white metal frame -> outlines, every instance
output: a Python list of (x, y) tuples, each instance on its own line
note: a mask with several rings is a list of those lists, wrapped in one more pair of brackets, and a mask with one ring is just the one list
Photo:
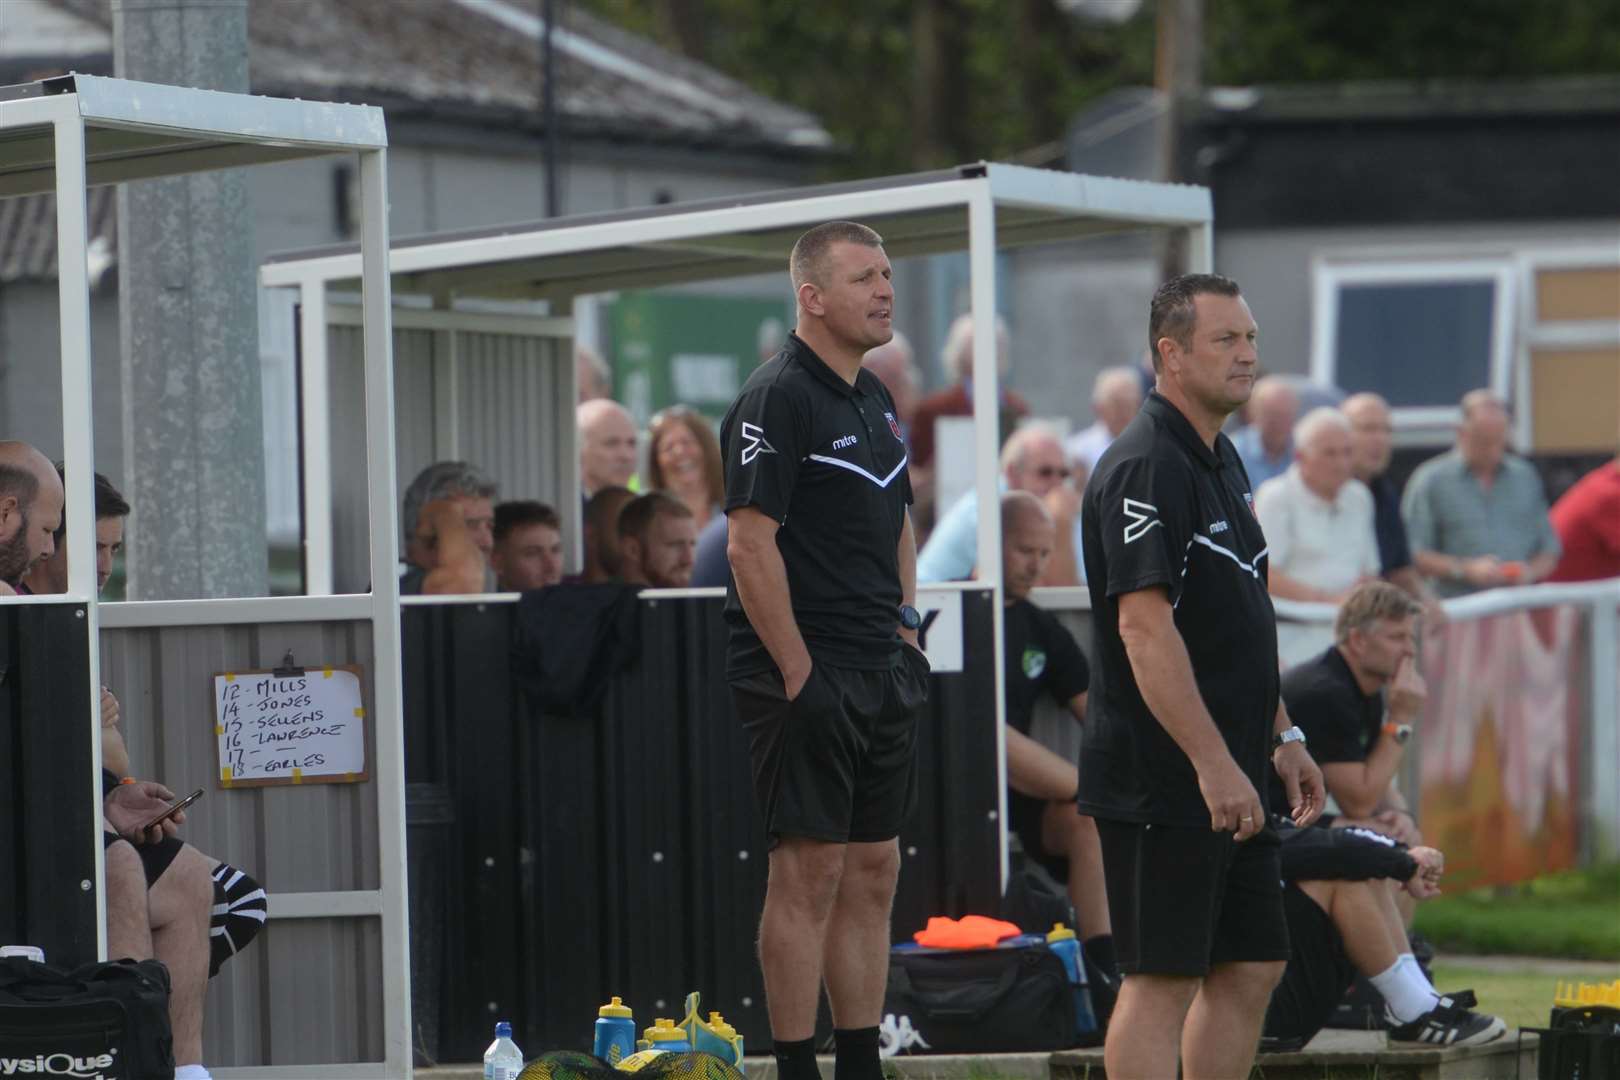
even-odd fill
[[(79, 523), (94, 519), (86, 185), (344, 152), (359, 153), (363, 219), (355, 276), (363, 281), (367, 443), (370, 470), (392, 490), (393, 447), (390, 278), (387, 272), (386, 138), (381, 111), (369, 107), (288, 101), (74, 75), (54, 83), (44, 95), (0, 100), (0, 132), (18, 135), (51, 131), (51, 157), (6, 159), (4, 151), (20, 144), (0, 142), (0, 196), (54, 190), (57, 206), (60, 348), (68, 515)], [(95, 749), (85, 787), (95, 821), (100, 819), (99, 627), (203, 626), (242, 623), (370, 619), (373, 627), (375, 715), (381, 720), (401, 713), (394, 500), (374, 494), (370, 502), (373, 594), (334, 602), (299, 598), (120, 603), (104, 607), (97, 601), (93, 529), (68, 530), (68, 593), (30, 602), (84, 605), (89, 645), (88, 723)], [(336, 1069), (356, 1078), (409, 1076), (412, 1069), (405, 846), (403, 735), (398, 723), (378, 722), (375, 739), (381, 887), (375, 892), (303, 894), (271, 898), (271, 918), (373, 916), (381, 921), (384, 1060), (376, 1063), (215, 1069), (216, 1077), (326, 1078)], [(100, 842), (94, 845), (97, 880), (98, 954), (106, 957), (104, 867)]]
[[(389, 255), (395, 275), (432, 274), (440, 281), (465, 273), (469, 293), (477, 293), (479, 267), (547, 256), (588, 255), (620, 246), (680, 244), (695, 252), (727, 251), (712, 244), (716, 237), (922, 210), (959, 209), (965, 213), (975, 337), (973, 381), (976, 417), (997, 416), (998, 377), (994, 336), (997, 209), (1031, 209), (1128, 226), (1185, 228), (1191, 232), (1190, 269), (1207, 272), (1213, 262), (1212, 200), (1206, 188), (1096, 177), (991, 163), (975, 175), (906, 182), (857, 190), (799, 189), (775, 199), (729, 206), (707, 206), (682, 213), (664, 208), (604, 221), (560, 222), (538, 229), (513, 228), (498, 235), (430, 240), (396, 248)], [(306, 294), (355, 277), (357, 256), (351, 251), (269, 263), (260, 270), (263, 285), (297, 287)], [(973, 587), (993, 591), (995, 655), (1003, 651), (999, 514), (979, 514), (977, 564), (986, 571)], [(997, 504), (998, 433), (994, 422), (975, 424), (976, 489), (982, 506)], [(1003, 672), (999, 661), (995, 667), (998, 772), (1005, 776)], [(580, 293), (630, 287), (639, 283), (631, 274)], [(574, 298), (573, 292), (540, 290), (533, 295), (561, 304)], [(1001, 875), (1005, 883), (1009, 863), (1003, 836)], [(574, 432), (572, 411), (555, 419)], [(1007, 819), (1003, 784), (998, 809), (999, 820)], [(961, 243), (942, 241), (934, 250), (960, 249)], [(306, 336), (305, 349), (321, 347)]]
[[(1470, 254), (1451, 252), (1441, 255), (1373, 253), (1333, 253), (1313, 259), (1311, 378), (1322, 385), (1338, 385), (1335, 354), (1341, 288), (1348, 284), (1434, 284), (1487, 281), (1495, 286), (1489, 365), (1489, 388), (1508, 402), (1513, 399), (1514, 322), (1517, 312), (1519, 278), (1510, 255), (1500, 250)], [(1391, 407), (1396, 432), (1415, 434), (1423, 441), (1447, 440), (1460, 417), (1460, 406)]]

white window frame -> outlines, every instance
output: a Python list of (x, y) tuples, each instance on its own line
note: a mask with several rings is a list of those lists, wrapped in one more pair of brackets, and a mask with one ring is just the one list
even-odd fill
[(1515, 343), (1514, 362), (1516, 399), (1519, 404), (1514, 416), (1514, 440), (1520, 448), (1529, 448), (1534, 444), (1532, 356), (1535, 349), (1596, 349), (1620, 346), (1620, 321), (1607, 318), (1583, 320), (1542, 320), (1537, 311), (1536, 275), (1545, 270), (1572, 270), (1620, 267), (1620, 246), (1567, 245), (1526, 247), (1515, 256), (1515, 269), (1521, 281), (1518, 308), (1520, 332)]
[[(1512, 254), (1501, 251), (1471, 255), (1420, 256), (1405, 258), (1382, 255), (1343, 255), (1318, 257), (1313, 263), (1312, 379), (1324, 385), (1338, 386), (1336, 344), (1341, 289), (1348, 285), (1447, 284), (1489, 282), (1496, 288), (1491, 332), (1488, 388), (1510, 403), (1518, 388), (1514, 373), (1516, 350), (1515, 320), (1519, 313), (1521, 273)], [(1398, 442), (1406, 446), (1449, 441), (1460, 416), (1459, 405), (1421, 406), (1392, 406), (1391, 415)]]

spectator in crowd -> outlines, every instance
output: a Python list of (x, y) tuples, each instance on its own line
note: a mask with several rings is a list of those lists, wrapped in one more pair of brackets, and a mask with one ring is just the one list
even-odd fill
[(1421, 464), (1409, 479), (1401, 505), (1419, 571), (1435, 580), (1442, 596), (1453, 596), (1487, 588), (1540, 581), (1552, 571), (1560, 556), (1559, 539), (1550, 522), (1544, 489), (1533, 465), (1507, 450), (1509, 416), (1503, 402), (1488, 390), (1475, 390), (1462, 397), (1462, 414), (1455, 449)]
[[(935, 420), (948, 416), (971, 416), (973, 412), (971, 385), (973, 362), (973, 325), (971, 315), (957, 317), (950, 330), (942, 354), (942, 365), (952, 384), (923, 398), (916, 407), (915, 422), (910, 434), (911, 448), (910, 468), (927, 468), (932, 466), (935, 452)], [(1030, 412), (1027, 402), (1013, 390), (1003, 387), (1000, 392), (998, 423), (1000, 432), (1008, 433)], [(995, 326), (998, 373), (1004, 379), (1010, 367), (1010, 337), (1005, 323), (998, 316)]]
[(1299, 828), (1279, 814), (1272, 819), (1281, 840), (1280, 855), (1290, 953), (1283, 978), (1272, 996), (1266, 1016), (1262, 1050), (1298, 1050), (1319, 1032), (1339, 1005), (1355, 973), (1365, 977), (1382, 998), (1390, 1044), (1410, 1043), (1433, 1047), (1477, 1045), (1499, 1039), (1507, 1030), (1500, 1018), (1472, 1011), (1473, 995), (1443, 996), (1437, 993), (1413, 955), (1392, 892), (1414, 903), (1439, 895), (1445, 859), (1437, 849), (1399, 843), (1359, 829)]
[(35, 565), (51, 557), (55, 549), (55, 537), (62, 521), (64, 498), (63, 487), (57, 471), (43, 454), (27, 443), (3, 440), (0, 444), (0, 595), (16, 595)]
[(694, 563), (691, 586), (704, 588), (727, 587), (730, 580), (730, 565), (726, 552), (728, 540), (727, 515), (720, 514), (711, 519), (698, 534), (694, 557)]
[(611, 371), (602, 356), (588, 345), (576, 344), (575, 353), (577, 392), (577, 400), (579, 404), (594, 400), (611, 398)]
[(479, 469), (463, 461), (438, 462), (422, 470), (405, 491), (402, 519), (405, 541), (404, 566), (399, 583), (400, 595), (432, 594), (459, 595), (486, 591), (488, 561), (493, 545), (494, 501), (498, 488)]
[(1346, 399), (1341, 410), (1349, 421), (1351, 429), (1352, 471), (1356, 479), (1366, 485), (1373, 499), (1374, 523), (1382, 577), (1405, 590), (1424, 605), (1424, 623), (1431, 627), (1443, 626), (1447, 618), (1436, 597), (1414, 565), (1404, 522), (1401, 517), (1399, 493), (1388, 475), (1393, 445), (1393, 428), (1389, 408), (1383, 397), (1364, 391)]
[[(1071, 474), (1057, 433), (1045, 424), (1031, 423), (1019, 427), (1005, 443), (1001, 457), (1003, 490), (1030, 492), (1044, 503), (1058, 530), (1055, 550), (1041, 584), (1077, 584), (1074, 523), (1079, 507), (1079, 494), (1066, 482)], [(921, 582), (964, 580), (974, 573), (977, 549), (977, 495), (969, 490), (944, 514), (918, 556), (917, 580)]]
[[(1028, 597), (1047, 567), (1058, 531), (1042, 501), (1025, 490), (1002, 495), (1006, 733), (1009, 828), (1018, 835), (1026, 852), (1064, 858), (1068, 864), (1067, 890), (1076, 913), (1078, 934), (1086, 957), (1118, 986), (1097, 827), (1093, 819), (1077, 812), (1078, 769), (1075, 763), (1030, 737), (1036, 702), (1043, 694), (1071, 713), (1076, 722), (1083, 722), (1091, 669), (1074, 637), (1054, 616), (1033, 604)], [(1093, 998), (1105, 1016), (1107, 1009), (1099, 998), (1109, 987), (1093, 984)]]
[(1372, 497), (1366, 486), (1352, 477), (1350, 422), (1337, 410), (1325, 407), (1311, 411), (1295, 427), (1292, 438), (1297, 461), (1284, 473), (1261, 484), (1255, 497), (1255, 510), (1265, 534), (1269, 555), (1269, 590), (1274, 597), (1303, 601), (1338, 602), (1356, 583), (1378, 574), (1379, 564)]
[(1620, 577), (1620, 455), (1594, 469), (1570, 488), (1551, 508), (1551, 521), (1562, 545), (1562, 556), (1547, 581), (1586, 581)]
[(552, 507), (538, 501), (525, 500), (500, 503), (494, 510), (493, 545), (490, 560), (498, 591), (521, 592), (555, 585), (562, 580), (563, 561), (560, 517)]
[[(1412, 812), (1395, 783), (1407, 744), (1426, 702), (1426, 684), (1416, 665), (1416, 631), (1421, 605), (1407, 593), (1389, 582), (1375, 581), (1357, 586), (1342, 603), (1335, 619), (1334, 645), (1321, 654), (1286, 671), (1280, 687), (1287, 710), (1306, 735), (1313, 755), (1322, 769), (1326, 790), (1338, 807), (1338, 818), (1324, 818), (1339, 824), (1355, 824), (1388, 835), (1410, 846), (1423, 843)], [(1273, 783), (1274, 805), (1281, 789)]]
[(636, 470), (637, 438), (635, 424), (629, 412), (617, 402), (604, 398), (583, 402), (576, 407), (576, 420), (580, 441), (582, 495), (587, 500), (602, 488), (611, 486), (630, 487)]
[(1249, 404), (1250, 423), (1237, 432), (1232, 439), (1247, 472), (1251, 490), (1257, 492), (1266, 481), (1285, 472), (1294, 461), (1292, 432), (1299, 415), (1299, 398), (1289, 380), (1277, 375), (1266, 375), (1256, 382)]
[(693, 515), (683, 502), (655, 490), (639, 496), (625, 505), (618, 519), (620, 562), (619, 578), (625, 583), (655, 588), (684, 588), (690, 586), (697, 535)]
[(1092, 406), (1095, 419), (1093, 424), (1065, 440), (1064, 447), (1071, 461), (1089, 475), (1103, 452), (1135, 415), (1143, 400), (1141, 380), (1135, 368), (1128, 366), (1103, 368), (1095, 377), (1092, 392)]
[[(920, 380), (914, 362), (914, 351), (909, 339), (897, 330), (889, 342), (867, 351), (861, 365), (874, 373), (888, 390), (895, 406), (896, 416), (905, 437), (909, 440), (917, 406)], [(913, 471), (913, 487), (917, 485)]]
[(635, 493), (622, 486), (611, 486), (600, 490), (587, 501), (583, 519), (584, 568), (578, 580), (583, 583), (598, 584), (619, 580), (621, 571), (621, 556), (619, 538), (619, 518), (624, 508), (636, 497)]
[(647, 459), (647, 489), (664, 492), (680, 500), (691, 513), (697, 528), (701, 530), (718, 512), (724, 498), (724, 481), (718, 440), (708, 420), (686, 406), (673, 406), (656, 413), (650, 422)]

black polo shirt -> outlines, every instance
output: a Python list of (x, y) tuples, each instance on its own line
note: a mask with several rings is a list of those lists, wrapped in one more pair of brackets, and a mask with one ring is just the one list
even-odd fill
[[(1320, 765), (1342, 762), (1354, 763), (1365, 761), (1381, 730), (1385, 709), (1383, 693), (1363, 694), (1338, 647), (1330, 647), (1325, 652), (1286, 671), (1281, 678), (1281, 693), (1291, 719), (1306, 735), (1311, 756)], [(1273, 778), (1273, 806), (1287, 806), (1280, 780)]]
[(1076, 695), (1087, 692), (1090, 684), (1090, 668), (1078, 643), (1056, 616), (1024, 598), (1004, 608), (1004, 641), (1006, 721), (1026, 736), (1031, 728), (1035, 705), (1043, 693), (1065, 709)]
[[(905, 448), (892, 399), (880, 380), (863, 368), (852, 387), (793, 333), (781, 351), (751, 375), (722, 422), (720, 437), (726, 476), (726, 511), (752, 505), (781, 524), (776, 538), (786, 569), (795, 619), (813, 659), (837, 667), (883, 670), (898, 659), (898, 609), (902, 600), (897, 549), (911, 493)], [(732, 578), (724, 613), (730, 629), (726, 674), (733, 679), (775, 666), (745, 615)]]
[(1266, 543), (1254, 511), (1248, 477), (1230, 440), (1220, 433), (1211, 451), (1185, 417), (1163, 396), (1152, 392), (1137, 415), (1102, 456), (1087, 485), (1082, 510), (1084, 559), (1094, 618), (1093, 678), (1080, 762), (1080, 810), (1103, 819), (1208, 827), (1209, 817), (1192, 764), (1147, 707), (1138, 688), (1118, 629), (1118, 596), (1155, 586), (1167, 589), (1202, 699), (1235, 759), (1266, 803), (1272, 735), (1279, 693), (1275, 617), (1268, 592)]
[(1381, 573), (1387, 574), (1413, 565), (1406, 528), (1401, 515), (1400, 496), (1386, 472), (1374, 478), (1368, 485), (1373, 496), (1375, 509), (1375, 533), (1380, 557)]

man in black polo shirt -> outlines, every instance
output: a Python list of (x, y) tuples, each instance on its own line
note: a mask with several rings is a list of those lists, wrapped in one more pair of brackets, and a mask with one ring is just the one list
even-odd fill
[(751, 744), (755, 791), (773, 846), (759, 944), (778, 1068), (783, 1080), (818, 1080), (812, 1037), (820, 988), (825, 977), (837, 1038), (837, 1080), (879, 1080), (878, 1029), (887, 971), (890, 909), (900, 864), (896, 837), (915, 800), (915, 733), (918, 712), (926, 700), (928, 664), (916, 646), (915, 543), (907, 507), (912, 499), (905, 446), (892, 399), (880, 381), (860, 365), (866, 351), (892, 338), (891, 268), (877, 233), (853, 222), (833, 222), (810, 230), (796, 242), (789, 264), (797, 302), (797, 326), (780, 352), (752, 374), (721, 425), (731, 581), (725, 612), (730, 631), (726, 673)]
[(1274, 614), (1267, 590), (1266, 542), (1256, 518), (1246, 473), (1221, 424), (1251, 394), (1257, 362), (1255, 322), (1235, 283), (1215, 275), (1184, 275), (1162, 285), (1151, 302), (1149, 329), (1157, 389), (1099, 461), (1085, 493), (1083, 547), (1095, 627), (1093, 686), (1080, 761), (1079, 810), (1097, 819), (1122, 986), (1106, 1042), (1106, 1071), (1120, 1077), (1175, 1076), (1178, 1050), (1186, 1078), (1247, 1076), (1267, 1003), (1288, 958), (1276, 836), (1268, 825), (1264, 798), (1269, 763), (1282, 776), (1295, 822), (1306, 825), (1322, 810), (1321, 777), (1280, 703)]

